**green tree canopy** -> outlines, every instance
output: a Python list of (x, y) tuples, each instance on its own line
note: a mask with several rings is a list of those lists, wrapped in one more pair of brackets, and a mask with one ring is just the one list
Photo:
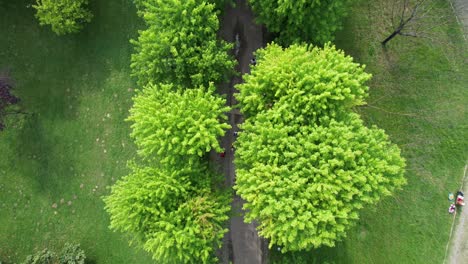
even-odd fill
[(295, 45), (283, 50), (275, 44), (259, 51), (258, 61), (251, 74), (245, 77), (245, 83), (237, 86), (240, 92), (237, 96), (241, 110), (248, 114), (237, 142), (235, 163), (237, 168), (236, 191), (246, 202), (246, 221), (259, 220), (259, 234), (269, 239), (271, 244), (281, 245), (284, 251), (309, 249), (323, 245), (331, 246), (346, 235), (346, 230), (358, 219), (358, 211), (366, 205), (376, 203), (382, 197), (391, 194), (405, 183), (404, 174), (405, 161), (400, 156), (400, 149), (391, 143), (383, 131), (375, 127), (367, 128), (358, 115), (352, 112), (351, 108), (364, 103), (368, 89), (363, 83), (371, 77), (361, 67), (332, 46), (326, 45), (324, 49), (310, 48)]
[(299, 41), (311, 41), (315, 44), (322, 44), (334, 39), (334, 33), (341, 28), (342, 19), (346, 13), (348, 3), (353, 0), (296, 0), (292, 1), (276, 0), (248, 0), (258, 18), (258, 22), (265, 24), (268, 30), (279, 35), (279, 39), (282, 44), (289, 44)]
[(139, 12), (147, 24), (148, 28), (140, 32), (138, 39), (131, 42), (135, 45), (136, 53), (132, 55), (132, 74), (138, 78), (138, 83), (143, 86), (150, 82), (172, 83), (189, 87), (207, 86), (209, 82), (217, 83), (223, 81), (233, 70), (235, 63), (228, 53), (232, 46), (226, 42), (217, 39), (217, 32), (219, 28), (217, 13), (214, 5), (201, 0), (188, 0), (184, 1), (174, 0), (166, 1), (144, 1), (145, 8)]
[(176, 90), (173, 85), (165, 84), (159, 85), (149, 85), (138, 92), (134, 99), (134, 104), (130, 111), (129, 120), (133, 122), (131, 135), (134, 139), (140, 154), (146, 157), (157, 156), (168, 161), (178, 160), (178, 156), (193, 155), (201, 156), (213, 149), (221, 151), (217, 137), (224, 135), (226, 129), (231, 127), (225, 122), (228, 117), (224, 114), (230, 110), (225, 105), (225, 99), (214, 95), (214, 87), (190, 89), (184, 90), (180, 88)]
[(300, 250), (323, 245), (333, 246), (335, 241), (345, 236), (345, 232), (358, 216), (358, 210), (367, 204), (375, 204), (382, 196), (389, 195), (398, 187), (404, 185), (403, 170), (404, 164), (397, 146), (390, 144), (383, 130), (365, 127), (356, 114), (349, 114), (346, 120), (342, 121), (331, 120), (327, 125), (313, 126), (288, 125), (271, 119), (274, 109), (258, 114), (256, 121), (246, 123), (242, 126), (243, 132), (239, 135), (236, 156), (237, 175), (236, 182), (237, 193), (246, 201), (245, 207), (247, 211), (246, 221), (259, 220), (260, 235), (269, 239), (270, 243), (280, 245), (286, 250)]
[[(215, 5), (217, 9), (222, 11), (224, 8), (228, 3), (232, 3), (232, 0), (204, 0), (206, 1), (204, 2), (216, 4)], [(141, 10), (145, 9), (145, 6), (149, 6), (153, 5), (150, 3), (155, 0), (133, 0), (133, 1), (138, 9)]]
[(37, 0), (36, 5), (32, 6), (37, 10), (36, 16), (39, 21), (40, 25), (50, 25), (53, 31), (58, 35), (62, 35), (70, 33), (75, 33), (81, 30), (84, 22), (90, 22), (93, 16), (87, 8), (88, 0)]
[(235, 86), (240, 92), (235, 96), (239, 101), (240, 109), (248, 118), (273, 107), (285, 109), (290, 113), (285, 112), (280, 116), (290, 121), (312, 123), (317, 122), (318, 118), (333, 116), (352, 107), (364, 104), (368, 89), (364, 84), (372, 76), (364, 71), (364, 66), (354, 63), (351, 57), (345, 55), (343, 51), (337, 50), (334, 46), (327, 44), (322, 48), (293, 45), (285, 49), (276, 44), (270, 44), (264, 49), (258, 50), (256, 54), (259, 62), (249, 75), (244, 76), (245, 83)]
[(153, 255), (154, 259), (162, 263), (206, 263), (214, 261), (214, 248), (219, 247), (223, 236), (226, 231), (223, 224), (228, 218), (227, 213), (230, 209), (228, 196), (224, 193), (212, 193), (210, 189), (210, 181), (213, 177), (203, 166), (195, 164), (188, 166), (177, 166), (160, 164), (149, 167), (139, 167), (134, 163), (130, 163), (131, 173), (120, 180), (112, 187), (111, 194), (104, 198), (106, 209), (111, 216), (111, 229), (129, 233), (132, 239)]

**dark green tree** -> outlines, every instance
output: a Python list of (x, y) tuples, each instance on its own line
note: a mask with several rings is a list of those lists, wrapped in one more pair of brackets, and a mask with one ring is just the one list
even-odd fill
[(50, 25), (53, 31), (58, 35), (62, 35), (70, 33), (75, 33), (81, 30), (85, 22), (90, 22), (93, 16), (87, 8), (88, 0), (37, 0), (36, 4), (32, 7), (37, 10), (36, 17), (38, 18), (40, 25)]
[(258, 18), (258, 22), (265, 24), (269, 31), (278, 34), (280, 43), (285, 44), (290, 44), (294, 42), (303, 41), (311, 42), (315, 44), (322, 44), (334, 39), (334, 33), (341, 28), (342, 20), (345, 15), (348, 8), (348, 4), (354, 0), (296, 0), (292, 1), (276, 0), (248, 0)]
[(131, 42), (135, 45), (135, 52), (132, 56), (131, 68), (133, 76), (137, 77), (139, 85), (143, 86), (151, 82), (166, 83), (172, 83), (188, 87), (206, 86), (211, 82), (217, 83), (226, 80), (228, 75), (233, 72), (235, 62), (227, 52), (232, 49), (232, 45), (217, 38), (217, 32), (219, 28), (217, 13), (214, 5), (201, 0), (189, 0), (183, 1), (169, 0), (167, 1), (142, 1), (145, 7), (139, 14), (144, 18), (148, 28), (140, 32), (138, 39)]

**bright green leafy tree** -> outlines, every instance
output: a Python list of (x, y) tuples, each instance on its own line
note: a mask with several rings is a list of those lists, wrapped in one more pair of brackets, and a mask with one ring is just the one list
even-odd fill
[(228, 117), (224, 114), (230, 110), (225, 105), (225, 99), (214, 95), (214, 87), (210, 85), (209, 88), (181, 89), (168, 84), (149, 85), (138, 92), (134, 99), (134, 105), (130, 111), (129, 120), (133, 122), (131, 135), (134, 139), (140, 154), (145, 157), (152, 157), (157, 156), (166, 161), (178, 160), (180, 156), (193, 155), (200, 157), (212, 149), (220, 151), (221, 149), (217, 138), (223, 135), (230, 125), (225, 122)]
[(341, 28), (342, 19), (346, 13), (349, 3), (353, 0), (296, 0), (292, 1), (276, 0), (248, 0), (258, 18), (259, 22), (265, 24), (268, 30), (279, 35), (279, 41), (283, 44), (290, 44), (297, 41), (311, 41), (316, 44), (322, 44), (332, 40), (336, 31)]
[(375, 128), (370, 129), (364, 126), (356, 114), (349, 114), (346, 121), (337, 121), (333, 119), (326, 125), (312, 126), (289, 125), (271, 120), (275, 110), (270, 110), (259, 114), (255, 120), (242, 126), (244, 131), (239, 136), (236, 154), (237, 178), (237, 192), (246, 202), (245, 207), (247, 211), (246, 221), (259, 220), (260, 235), (269, 239), (271, 244), (281, 245), (285, 251), (308, 249), (322, 245), (333, 246), (336, 241), (345, 236), (345, 232), (358, 217), (358, 210), (369, 204), (374, 204), (383, 196), (389, 195), (404, 183), (403, 172), (404, 162), (401, 158), (398, 147), (389, 143), (388, 139), (383, 131)]
[(105, 198), (106, 209), (111, 216), (111, 228), (129, 233), (132, 239), (153, 255), (154, 259), (161, 263), (208, 263), (215, 262), (214, 253), (214, 248), (219, 247), (222, 237), (227, 230), (224, 226), (224, 222), (228, 219), (227, 213), (230, 209), (228, 196), (224, 193), (215, 193), (210, 190), (212, 175), (199, 164), (189, 166), (160, 164), (149, 167), (139, 167), (134, 163), (130, 163), (131, 173), (120, 180), (112, 187), (111, 194)]
[[(216, 8), (220, 10), (224, 10), (222, 9), (228, 4), (232, 4), (232, 0), (208, 0), (204, 2), (215, 4)], [(152, 0), (133, 0), (133, 3), (134, 1), (136, 7), (140, 10), (143, 10), (147, 4), (148, 5), (151, 6), (151, 4)]]
[(144, 19), (148, 28), (140, 32), (138, 39), (132, 41), (136, 51), (132, 58), (131, 68), (133, 76), (137, 77), (139, 84), (143, 86), (150, 82), (167, 83), (172, 83), (189, 87), (207, 86), (210, 81), (216, 83), (226, 80), (227, 76), (232, 72), (235, 62), (228, 53), (233, 46), (217, 38), (217, 32), (219, 28), (219, 23), (214, 4), (210, 4), (200, 0), (189, 0), (183, 1), (173, 0), (165, 1), (141, 1), (140, 5), (145, 5), (144, 11), (138, 11)]
[(316, 123), (319, 117), (329, 116), (331, 117), (354, 106), (362, 105), (367, 95), (368, 87), (363, 84), (372, 76), (364, 71), (364, 66), (354, 63), (353, 59), (331, 45), (327, 44), (322, 48), (294, 45), (286, 49), (272, 43), (265, 49), (258, 50), (256, 54), (260, 63), (255, 66), (250, 75), (244, 75), (245, 83), (235, 86), (241, 92), (235, 95), (240, 103), (241, 110), (247, 117), (251, 117), (262, 111), (275, 107), (283, 109), (287, 108), (290, 113), (284, 112), (281, 118), (296, 122)]
[(39, 21), (40, 25), (50, 25), (53, 31), (58, 35), (62, 35), (70, 33), (75, 33), (81, 30), (85, 22), (90, 22), (93, 16), (87, 8), (88, 0), (37, 0), (36, 5), (32, 6), (37, 10), (36, 16)]
[[(225, 99), (215, 95), (214, 83), (222, 82), (232, 70), (235, 63), (228, 54), (231, 45), (217, 39), (218, 21), (215, 5), (199, 0), (135, 0), (138, 11), (148, 26), (134, 43), (136, 52), (132, 57), (132, 71), (142, 89), (137, 92), (128, 120), (132, 122), (132, 136), (142, 157), (147, 162), (145, 166), (139, 166), (132, 161), (129, 166), (132, 172), (117, 182), (112, 188), (111, 194), (104, 198), (106, 209), (111, 217), (111, 229), (128, 233), (133, 241), (149, 252), (158, 263), (217, 263), (214, 250), (221, 245), (221, 241), (226, 231), (225, 225), (230, 209), (230, 196), (227, 191), (219, 190), (219, 176), (213, 174), (203, 160), (211, 149), (221, 151), (217, 138), (223, 135), (230, 127), (226, 122), (226, 112), (231, 109), (225, 106)], [(221, 6), (224, 0), (213, 1)]]
[(295, 45), (283, 50), (276, 45), (271, 45), (258, 52), (258, 64), (252, 70), (251, 75), (245, 78), (245, 83), (237, 86), (240, 92), (237, 97), (240, 102), (241, 110), (249, 113), (237, 142), (235, 163), (237, 167), (236, 191), (246, 202), (246, 221), (259, 220), (259, 235), (270, 239), (270, 245), (280, 245), (284, 251), (304, 250), (324, 245), (331, 246), (346, 235), (346, 231), (358, 218), (359, 209), (378, 201), (384, 196), (390, 195), (404, 184), (404, 161), (401, 157), (399, 148), (391, 143), (383, 131), (375, 127), (367, 128), (358, 115), (351, 111), (351, 107), (363, 104), (368, 91), (363, 82), (371, 77), (363, 72), (363, 68), (328, 44), (324, 49), (310, 48)]

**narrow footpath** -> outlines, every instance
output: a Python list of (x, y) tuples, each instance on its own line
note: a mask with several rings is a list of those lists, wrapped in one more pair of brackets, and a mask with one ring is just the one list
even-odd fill
[[(456, 225), (454, 232), (452, 234), (450, 244), (451, 244), (448, 257), (444, 261), (444, 263), (457, 264), (468, 263), (468, 209), (465, 204), (465, 208), (463, 208), (454, 216)], [(464, 169), (463, 178), (460, 190), (464, 191), (465, 197), (468, 189), (468, 180), (467, 175), (468, 165), (465, 165)]]
[[(236, 70), (239, 74), (233, 77), (230, 82), (223, 87), (221, 87), (219, 92), (226, 95), (228, 106), (235, 106), (237, 103), (233, 94), (238, 91), (233, 86), (242, 82), (242, 74), (250, 73), (250, 62), (253, 57), (253, 52), (264, 45), (263, 40), (263, 31), (261, 26), (255, 24), (253, 14), (245, 0), (236, 0), (235, 6), (227, 6), (224, 11), (221, 23), (221, 28), (219, 34), (222, 39), (230, 42), (237, 43), (234, 51), (234, 55), (238, 62)], [(219, 257), (222, 263), (245, 264), (259, 264), (266, 263), (267, 259), (266, 254), (268, 252), (265, 241), (258, 236), (256, 229), (255, 223), (249, 224), (244, 223), (244, 213), (242, 206), (244, 202), (238, 195), (234, 194), (232, 205), (232, 214), (229, 225), (229, 231), (225, 236), (223, 241), (224, 246), (219, 252)], [(220, 169), (226, 177), (226, 185), (233, 187), (235, 180), (235, 175), (234, 158), (235, 150), (231, 147), (236, 138), (233, 132), (238, 131), (238, 124), (243, 123), (243, 118), (238, 109), (233, 109), (228, 115), (230, 123), (232, 127), (222, 139), (221, 144), (226, 151), (223, 158), (219, 154), (213, 153), (211, 158), (220, 165)]]

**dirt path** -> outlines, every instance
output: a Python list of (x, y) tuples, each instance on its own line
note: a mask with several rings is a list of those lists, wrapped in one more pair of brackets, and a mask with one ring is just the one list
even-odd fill
[[(446, 262), (448, 263), (455, 264), (468, 263), (468, 208), (465, 207), (464, 210), (458, 210), (455, 221), (456, 226), (452, 235), (450, 243), (451, 245), (448, 258)], [(462, 185), (462, 191), (467, 194), (468, 186), (468, 180), (466, 176), (468, 165), (466, 165), (464, 169), (464, 173)]]
[(462, 25), (464, 36), (465, 41), (468, 41), (468, 1), (466, 0), (449, 0), (450, 3), (453, 9), (457, 19), (458, 23)]
[[(230, 42), (238, 42), (238, 47), (236, 48), (235, 55), (238, 61), (238, 65), (236, 70), (242, 74), (249, 72), (250, 61), (253, 57), (253, 52), (257, 49), (263, 46), (263, 34), (262, 27), (254, 23), (254, 17), (245, 0), (236, 0), (235, 8), (230, 6), (224, 10), (220, 33), (220, 37)], [(267, 252), (267, 250), (262, 250), (265, 246), (265, 242), (259, 237), (254, 224), (246, 224), (243, 220), (244, 211), (242, 210), (243, 200), (235, 194), (232, 205), (233, 211), (233, 215), (230, 221), (229, 230), (224, 239), (224, 246), (219, 254), (222, 263), (247, 264), (257, 264), (266, 263), (266, 257), (263, 252)], [(211, 158), (215, 160), (221, 165), (221, 169), (226, 177), (226, 185), (233, 186), (235, 181), (234, 152), (231, 148), (232, 144), (235, 140), (234, 131), (238, 130), (237, 124), (243, 123), (243, 119), (238, 109), (236, 109), (229, 113), (229, 121), (232, 127), (221, 141), (222, 146), (226, 151), (224, 159), (213, 153)], [(228, 103), (231, 106), (237, 104), (232, 93), (236, 92), (234, 85), (242, 82), (242, 76), (236, 76), (231, 79), (230, 83), (220, 89), (220, 93), (226, 94)]]

